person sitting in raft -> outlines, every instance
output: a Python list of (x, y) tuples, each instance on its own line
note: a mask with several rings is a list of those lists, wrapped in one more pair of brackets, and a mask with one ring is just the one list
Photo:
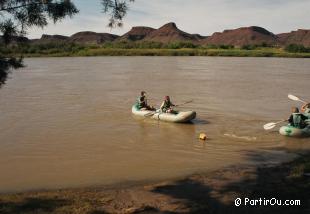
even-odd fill
[(310, 124), (310, 103), (306, 103), (308, 104), (304, 104), (301, 108), (302, 113), (303, 111), (303, 115), (307, 117), (309, 119), (305, 121), (309, 126)]
[(310, 118), (310, 103), (306, 103), (308, 104), (304, 104), (301, 108), (302, 113), (303, 111), (303, 114), (309, 118)]
[(170, 101), (170, 97), (169, 96), (165, 96), (165, 98), (160, 107), (160, 109), (162, 112), (169, 113), (176, 113), (173, 109), (172, 107), (176, 106)]
[(137, 105), (140, 110), (156, 110), (153, 106), (149, 106), (147, 103), (146, 93), (145, 91), (141, 91), (141, 93), (137, 101)]
[(305, 120), (309, 119), (306, 116), (300, 113), (298, 108), (296, 107), (292, 107), (292, 114), (288, 120), (289, 124), (294, 127), (297, 128), (298, 128), (302, 129), (306, 127), (307, 125), (305, 121)]

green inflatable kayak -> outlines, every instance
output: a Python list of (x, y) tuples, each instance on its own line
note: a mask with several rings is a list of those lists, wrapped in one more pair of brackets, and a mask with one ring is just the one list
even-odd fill
[[(137, 106), (138, 105), (133, 105), (132, 108), (132, 113), (137, 116), (146, 117), (152, 118), (152, 119), (164, 121), (168, 122), (181, 123), (185, 123), (195, 119), (196, 115), (196, 112), (192, 111), (180, 111), (175, 114), (169, 113), (165, 113), (157, 111), (144, 110), (140, 110)], [(151, 116), (146, 116), (149, 115)]]
[(310, 126), (309, 124), (306, 128), (302, 129), (294, 127), (290, 125), (285, 125), (287, 126), (282, 126), (279, 131), (280, 134), (285, 136), (294, 137), (309, 137), (310, 135)]

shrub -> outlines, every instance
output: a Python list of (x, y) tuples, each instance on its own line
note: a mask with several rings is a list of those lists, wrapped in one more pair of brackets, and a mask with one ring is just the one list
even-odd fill
[(257, 48), (257, 45), (252, 45), (246, 44), (248, 45), (243, 45), (241, 48), (241, 49), (246, 50), (253, 50)]
[(287, 52), (296, 53), (310, 53), (310, 48), (307, 48), (302, 45), (293, 44), (289, 44), (289, 45), (285, 47), (285, 49)]
[(174, 49), (189, 48), (195, 48), (199, 47), (198, 45), (194, 44), (191, 42), (171, 42), (173, 43), (169, 43), (164, 46), (164, 48), (170, 49)]
[(159, 49), (163, 47), (163, 44), (159, 42), (152, 42), (144, 41), (143, 42), (139, 42), (135, 43), (137, 44), (136, 48), (141, 49)]
[(235, 47), (232, 45), (219, 45), (219, 48), (222, 49), (232, 49)]

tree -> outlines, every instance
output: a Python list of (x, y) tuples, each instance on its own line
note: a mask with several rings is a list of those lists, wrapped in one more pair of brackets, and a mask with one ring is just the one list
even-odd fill
[(285, 49), (287, 52), (296, 53), (310, 53), (310, 48), (308, 48), (302, 45), (296, 44), (289, 44), (289, 45), (285, 47)]
[[(71, 17), (78, 12), (78, 11), (74, 4), (69, 0), (0, 0), (0, 30), (2, 34), (1, 42), (6, 46), (10, 44), (13, 40), (26, 34), (28, 28), (36, 26), (42, 27), (42, 28), (48, 24), (48, 19), (51, 19), (55, 23), (63, 19), (68, 16)], [(4, 83), (10, 68), (18, 68), (23, 66), (22, 61), (22, 56), (18, 59), (11, 57), (6, 56), (0, 52), (0, 85)]]
[[(9, 45), (13, 41), (18, 44), (19, 42), (18, 38), (24, 36), (29, 28), (37, 26), (42, 28), (48, 25), (48, 21), (51, 20), (55, 23), (67, 17), (72, 17), (79, 12), (74, 3), (70, 0), (0, 0), (0, 32), (2, 35), (0, 38), (0, 43), (5, 46)], [(135, 0), (101, 0), (103, 8), (103, 12), (110, 15), (109, 26), (110, 27), (122, 26), (122, 22), (128, 10), (128, 3)], [(7, 56), (0, 52), (0, 87), (5, 81), (8, 73), (11, 68), (18, 68), (23, 66), (22, 61), (22, 56), (18, 59)]]
[(110, 17), (109, 24), (108, 26), (112, 28), (115, 27), (121, 27), (123, 23), (122, 22), (123, 18), (125, 17), (128, 10), (128, 3), (133, 2), (135, 1), (133, 0), (122, 0), (124, 1), (116, 0), (101, 0), (101, 2), (103, 6), (103, 12), (105, 13), (109, 13)]

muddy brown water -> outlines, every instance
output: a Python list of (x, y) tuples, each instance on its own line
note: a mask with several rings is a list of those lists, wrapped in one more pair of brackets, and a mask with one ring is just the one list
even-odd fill
[[(187, 57), (85, 57), (83, 58), (33, 58), (25, 60), (27, 67), (12, 73), (11, 77), (0, 91), (0, 192), (4, 192), (106, 185), (111, 185), (124, 182), (169, 179), (194, 173), (217, 169), (234, 164), (246, 164), (279, 163), (295, 155), (286, 151), (304, 151), (310, 148), (309, 139), (291, 139), (278, 135), (277, 129), (267, 132), (262, 129), (262, 125), (268, 122), (279, 120), (287, 117), (291, 106), (300, 104), (287, 99), (287, 94), (292, 93), (309, 100), (310, 59)], [(196, 110), (198, 118), (191, 124), (175, 124), (134, 117), (131, 113), (131, 107), (141, 90), (147, 90), (149, 102), (158, 107), (164, 95), (170, 95), (175, 104), (194, 99), (194, 102), (180, 108), (186, 110)], [(205, 142), (196, 139), (201, 132), (207, 133), (209, 140)]]

